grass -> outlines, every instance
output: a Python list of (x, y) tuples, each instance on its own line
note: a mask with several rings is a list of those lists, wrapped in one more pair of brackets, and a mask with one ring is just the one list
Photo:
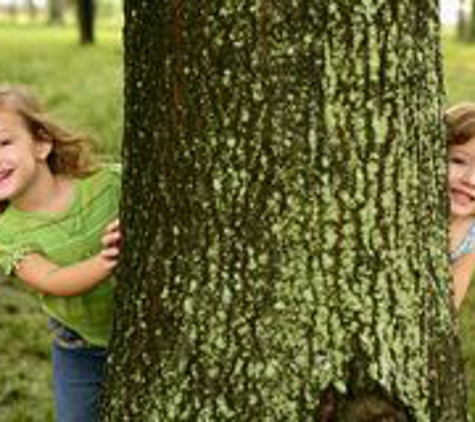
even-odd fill
[(444, 38), (443, 50), (445, 61), (445, 77), (448, 102), (451, 104), (458, 102), (467, 101), (475, 102), (475, 45), (470, 45), (454, 42), (452, 34)]
[[(99, 140), (99, 148), (102, 153), (118, 157), (120, 144), (122, 119), (122, 54), (119, 28), (112, 26), (99, 28), (96, 46), (82, 48), (78, 45), (76, 29), (72, 27), (47, 27), (39, 25), (16, 25), (0, 23), (0, 83), (19, 83), (33, 86), (54, 116), (74, 128), (87, 129)], [(34, 294), (5, 282), (0, 289), (0, 344), (2, 348), (0, 355), (0, 422), (52, 422), (51, 394), (49, 386), (51, 381), (49, 358), (49, 340), (46, 327), (46, 317), (41, 313)], [(444, 40), (444, 49), (448, 103), (469, 100), (475, 101), (475, 46), (456, 44), (448, 35)], [(468, 345), (468, 349), (475, 350), (475, 341), (472, 334)], [(472, 399), (472, 414), (475, 414), (475, 399)], [(470, 389), (475, 390), (475, 382)]]
[(43, 422), (52, 421), (52, 396), (49, 386), (51, 382), (49, 355), (49, 340), (46, 330), (46, 317), (39, 312), (37, 298), (28, 292), (8, 284), (2, 286), (0, 298), (0, 318), (2, 326), (0, 333), (0, 342), (2, 349), (0, 356), (0, 420), (7, 422)]

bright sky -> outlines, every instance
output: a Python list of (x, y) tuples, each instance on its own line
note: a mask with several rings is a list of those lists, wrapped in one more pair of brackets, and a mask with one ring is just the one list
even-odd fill
[(457, 15), (459, 0), (440, 0), (441, 10), (441, 14), (442, 22), (448, 24), (453, 24), (455, 23), (457, 19)]

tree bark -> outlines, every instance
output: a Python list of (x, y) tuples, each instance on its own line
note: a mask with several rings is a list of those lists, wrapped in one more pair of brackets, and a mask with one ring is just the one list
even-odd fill
[(51, 24), (57, 24), (62, 25), (64, 22), (65, 4), (65, 0), (49, 0), (48, 5), (48, 11), (49, 15), (48, 22)]
[(33, 0), (27, 0), (27, 3), (26, 1), (29, 17), (32, 21), (33, 20), (36, 18), (37, 14), (37, 9), (35, 4)]
[(467, 40), (467, 21), (465, 5), (465, 0), (459, 0), (458, 5), (457, 31), (457, 36), (458, 40), (463, 42)]
[(453, 324), (446, 245), (446, 148), (441, 118), (443, 91), (437, 0), (364, 1), (301, 1), (278, 0), (202, 2), (175, 0), (149, 1), (125, 1), (125, 100), (123, 229), (126, 238), (119, 275), (116, 321), (104, 414), (105, 421), (275, 421), (467, 421), (466, 395), (457, 338)]
[(78, 21), (80, 34), (80, 43), (84, 45), (90, 44), (94, 43), (94, 26), (95, 20), (96, 4), (95, 0), (77, 0)]
[(467, 38), (469, 42), (475, 42), (475, 0), (472, 0), (471, 4), (471, 8), (469, 24), (467, 30), (468, 31)]

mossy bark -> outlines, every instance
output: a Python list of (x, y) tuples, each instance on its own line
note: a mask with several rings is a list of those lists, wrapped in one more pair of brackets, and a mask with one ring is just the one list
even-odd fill
[(309, 421), (366, 420), (454, 422), (467, 420), (465, 391), (452, 315), (446, 245), (445, 146), (441, 115), (443, 93), (437, 0), (365, 1), (294, 0), (150, 1), (125, 1), (125, 108), (123, 225), (125, 238), (117, 299), (118, 307), (105, 407), (105, 421)]

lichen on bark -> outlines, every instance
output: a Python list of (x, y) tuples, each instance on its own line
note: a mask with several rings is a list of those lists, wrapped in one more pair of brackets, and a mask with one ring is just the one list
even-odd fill
[[(126, 237), (118, 291), (118, 311), (112, 348), (112, 362), (106, 399), (106, 420), (179, 421), (219, 421), (332, 420), (372, 406), (375, 413), (392, 409), (394, 420), (466, 421), (464, 393), (451, 314), (445, 227), (445, 148), (441, 120), (442, 84), (437, 1), (421, 0), (378, 1), (228, 0), (195, 3), (176, 0), (157, 2), (126, 1), (126, 106), (123, 223)], [(449, 360), (455, 364), (456, 371), (446, 369)]]

